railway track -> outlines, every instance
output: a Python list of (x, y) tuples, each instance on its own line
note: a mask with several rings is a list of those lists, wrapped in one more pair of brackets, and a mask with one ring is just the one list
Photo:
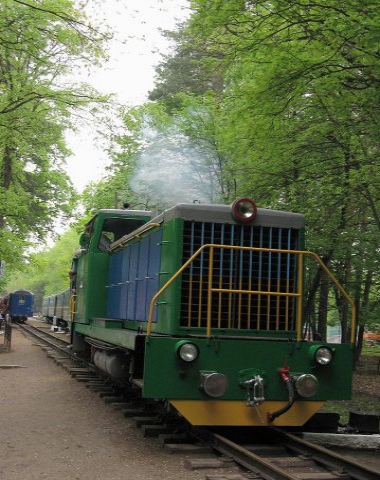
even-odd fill
[(292, 434), (277, 429), (271, 428), (269, 433), (271, 437), (270, 442), (251, 444), (245, 444), (237, 443), (224, 436), (212, 433), (209, 441), (215, 450), (233, 460), (248, 471), (256, 476), (249, 478), (261, 478), (271, 480), (337, 480), (341, 479), (354, 480), (380, 480), (380, 473), (341, 456), (322, 447), (306, 441)]
[(103, 375), (90, 363), (74, 354), (66, 341), (46, 330), (27, 324), (16, 326), (26, 334), (33, 338), (36, 344), (46, 351), (47, 355), (66, 369), (75, 378), (104, 399), (105, 403), (110, 404), (125, 416), (133, 418), (137, 427), (141, 428), (145, 436), (156, 436), (169, 452), (191, 455), (184, 465), (191, 469), (223, 469), (235, 464), (239, 466), (238, 473), (232, 474), (206, 475), (207, 480), (244, 480), (248, 479), (283, 480), (380, 480), (380, 473), (366, 466), (342, 457), (338, 454), (302, 439), (293, 434), (274, 428), (260, 430), (260, 440), (255, 429), (255, 443), (249, 443), (236, 436), (226, 435), (203, 429), (193, 429), (167, 418), (150, 403), (139, 400), (133, 391), (126, 390)]
[(99, 372), (94, 365), (72, 352), (68, 340), (63, 339), (51, 332), (45, 327), (37, 327), (26, 323), (24, 324), (18, 324), (16, 328), (17, 328), (32, 339), (36, 345), (45, 351), (47, 355), (67, 370), (73, 376), (79, 376), (81, 375), (88, 380), (101, 381), (106, 382), (106, 378), (101, 376)]

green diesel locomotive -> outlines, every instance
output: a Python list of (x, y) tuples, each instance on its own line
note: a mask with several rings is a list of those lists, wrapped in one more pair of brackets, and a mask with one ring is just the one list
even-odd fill
[(302, 314), (304, 259), (311, 258), (329, 273), (319, 257), (304, 249), (304, 215), (259, 208), (249, 198), (240, 198), (231, 205), (179, 204), (159, 214), (140, 210), (100, 210), (87, 225), (80, 239), (81, 248), (74, 257), (71, 275), (72, 344), (74, 351), (91, 354), (94, 364), (112, 377), (140, 389), (143, 398), (163, 400), (194, 425), (241, 426), (301, 426), (328, 400), (349, 399), (351, 391), (355, 318), (353, 302), (331, 275), (332, 281), (352, 307), (351, 342), (345, 345), (306, 340)]

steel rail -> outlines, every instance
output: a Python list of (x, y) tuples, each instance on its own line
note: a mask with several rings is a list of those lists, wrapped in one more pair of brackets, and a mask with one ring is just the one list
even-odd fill
[[(42, 331), (38, 328), (34, 326), (26, 324), (21, 325), (17, 325), (17, 328), (26, 332), (32, 335), (52, 348), (63, 354), (74, 361), (82, 364), (86, 366), (86, 368), (95, 369), (94, 365), (87, 362), (79, 356), (71, 352), (68, 348), (69, 344), (63, 340), (60, 339), (52, 335), (47, 332)], [(60, 346), (59, 343), (63, 343)], [(67, 345), (62, 345), (65, 343)]]
[(254, 453), (242, 446), (218, 434), (213, 434), (212, 448), (232, 459), (241, 466), (252, 472), (260, 474), (265, 480), (300, 480), (300, 478), (286, 472), (282, 469), (272, 464), (264, 458)]
[[(307, 456), (317, 465), (321, 466), (331, 473), (346, 479), (355, 480), (379, 480), (380, 476), (379, 472), (340, 455), (327, 449), (304, 440), (292, 434), (284, 432), (279, 429), (273, 427), (269, 429), (279, 436), (280, 441), (279, 445), (299, 456)], [(260, 475), (266, 480), (300, 480), (301, 477), (295, 473), (290, 473), (263, 457), (232, 441), (218, 434), (201, 432), (201, 436), (206, 436), (208, 442), (215, 450), (232, 459), (241, 466), (250, 471)]]
[(356, 461), (351, 460), (346, 457), (342, 458), (339, 454), (319, 445), (314, 444), (303, 439), (293, 434), (281, 431), (273, 426), (273, 429), (279, 432), (284, 438), (286, 443), (286, 447), (292, 449), (297, 450), (304, 454), (306, 449), (308, 454), (312, 455), (313, 460), (330, 468), (338, 469), (348, 474), (352, 479), (359, 480), (380, 480), (380, 473), (372, 469), (365, 465), (361, 464)]
[[(380, 480), (379, 472), (340, 455), (325, 448), (307, 441), (295, 435), (274, 427), (265, 430), (272, 433), (279, 441), (273, 445), (279, 446), (299, 457), (308, 458), (318, 466), (324, 468), (334, 476), (348, 480)], [(204, 429), (196, 427), (187, 432), (193, 437), (208, 445), (218, 452), (230, 458), (245, 469), (259, 475), (266, 480), (299, 480), (303, 477), (295, 473), (289, 473), (280, 466), (276, 465), (266, 458), (223, 436)], [(17, 325), (18, 329), (23, 330), (59, 351), (72, 358), (78, 363), (85, 364), (89, 370), (96, 370), (94, 366), (73, 354), (65, 347), (57, 345), (53, 341), (63, 342), (62, 340), (46, 332), (41, 332), (37, 327), (29, 325)], [(317, 478), (318, 473), (315, 473), (313, 479)], [(323, 472), (320, 478), (328, 478), (323, 476)]]

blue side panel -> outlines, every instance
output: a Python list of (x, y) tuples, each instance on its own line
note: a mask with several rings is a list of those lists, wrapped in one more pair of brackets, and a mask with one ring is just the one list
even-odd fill
[(109, 278), (107, 288), (107, 316), (110, 318), (114, 318), (116, 314), (115, 309), (115, 290), (114, 286), (116, 273), (116, 261), (115, 256), (112, 256), (110, 260)]
[(115, 309), (118, 315), (114, 318), (121, 318), (120, 306), (120, 302), (122, 286), (122, 277), (123, 257), (122, 252), (117, 252), (116, 257), (117, 255), (117, 279), (116, 277), (117, 282), (115, 285)]
[(129, 285), (129, 278), (130, 260), (130, 256), (131, 248), (125, 248), (122, 252), (122, 265), (121, 280), (120, 303), (119, 307), (120, 311), (120, 316), (119, 318), (124, 320), (127, 319), (127, 305)]
[(131, 252), (130, 255), (130, 265), (128, 278), (129, 284), (127, 299), (127, 320), (136, 320), (136, 282), (139, 266), (139, 254), (140, 242), (138, 242), (129, 247)]
[[(162, 231), (158, 231), (153, 234), (143, 238), (139, 241), (120, 250), (111, 256), (108, 292), (108, 302), (107, 317), (136, 321), (147, 321), (151, 299), (158, 290), (159, 286), (159, 275), (161, 260), (161, 249)], [(154, 321), (157, 321), (157, 313), (155, 313)]]
[(147, 278), (148, 269), (149, 253), (150, 237), (145, 237), (140, 243), (139, 257), (138, 268), (138, 272), (136, 280), (136, 310), (135, 320), (140, 321), (146, 321), (145, 313), (146, 307)]
[(10, 301), (9, 308), (11, 316), (33, 316), (34, 310), (34, 297), (31, 293), (24, 291), (16, 292), (10, 294)]
[(115, 262), (113, 257), (111, 257), (110, 262), (108, 281), (108, 284), (106, 285), (107, 297), (107, 317), (111, 317), (114, 313), (112, 306), (114, 305), (114, 291), (113, 286), (114, 268), (114, 264)]
[(108, 289), (107, 304), (107, 316), (110, 318), (120, 318), (120, 298), (121, 288), (122, 260), (122, 256), (123, 252), (121, 251), (111, 256), (110, 263), (110, 269)]
[(30, 298), (29, 309), (30, 309), (28, 313), (29, 316), (33, 316), (34, 314), (34, 297), (32, 294)]
[[(157, 292), (159, 288), (159, 277), (158, 272), (160, 271), (161, 261), (161, 250), (162, 230), (156, 232), (149, 237), (150, 242), (149, 249), (149, 256), (147, 277), (146, 288), (146, 294), (145, 317), (148, 318), (149, 309), (152, 298)], [(156, 307), (153, 321), (157, 323), (157, 309)]]
[(34, 299), (33, 295), (26, 295), (24, 299), (24, 303), (21, 302), (20, 309), (20, 314), (22, 315), (29, 316), (33, 316), (34, 311)]

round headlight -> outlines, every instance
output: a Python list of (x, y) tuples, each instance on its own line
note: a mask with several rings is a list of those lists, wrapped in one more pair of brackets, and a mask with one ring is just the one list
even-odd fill
[(190, 362), (194, 361), (198, 357), (199, 353), (198, 347), (194, 344), (190, 343), (183, 343), (178, 349), (178, 355), (180, 359), (186, 362)]
[(212, 397), (220, 397), (225, 394), (227, 389), (228, 383), (227, 377), (223, 374), (215, 372), (209, 373), (201, 373), (201, 386), (206, 394)]
[(325, 347), (320, 347), (322, 348), (317, 349), (314, 355), (315, 362), (319, 364), (320, 365), (327, 365), (331, 363), (333, 357), (333, 353), (332, 352), (329, 348)]
[(232, 206), (232, 214), (235, 219), (240, 222), (247, 222), (252, 221), (255, 217), (257, 213), (257, 207), (255, 203), (250, 199), (245, 197), (236, 200)]
[(295, 387), (298, 394), (303, 397), (308, 398), (313, 396), (317, 393), (318, 387), (318, 382), (317, 378), (313, 375), (309, 374), (303, 374), (296, 378)]

